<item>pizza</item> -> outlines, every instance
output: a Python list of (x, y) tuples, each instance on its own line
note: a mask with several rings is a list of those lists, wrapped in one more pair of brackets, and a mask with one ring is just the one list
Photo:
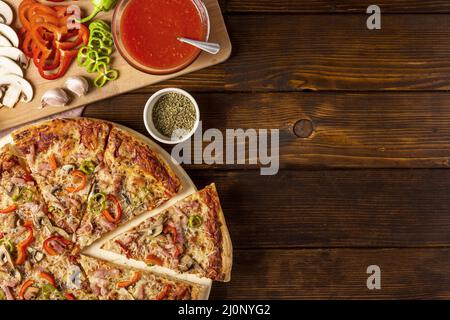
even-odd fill
[(211, 184), (202, 190), (178, 202), (161, 213), (146, 220), (134, 228), (115, 237), (104, 244), (103, 249), (126, 255), (129, 258), (142, 261), (150, 265), (162, 266), (179, 272), (190, 273), (220, 281), (229, 281), (230, 277), (232, 256), (232, 249), (219, 199), (215, 185)]
[(200, 298), (205, 288), (205, 286), (175, 279), (168, 276), (164, 276), (154, 273), (135, 270), (97, 259), (94, 259), (87, 256), (81, 256), (80, 262), (86, 272), (91, 286), (91, 290), (102, 300), (195, 300)]
[[(162, 223), (149, 223), (149, 230), (163, 226), (159, 239), (171, 253), (177, 248), (178, 252), (174, 257), (161, 260), (161, 265), (172, 270), (144, 270), (121, 266), (86, 256), (84, 251), (96, 240), (143, 213), (156, 217), (153, 211), (178, 194), (182, 187), (180, 179), (159, 154), (137, 136), (113, 124), (93, 119), (79, 118), (53, 120), (26, 127), (12, 133), (14, 144), (0, 148), (0, 300), (61, 299), (67, 300), (92, 299), (199, 299), (204, 296), (206, 287), (195, 282), (183, 280), (171, 271), (223, 281), (229, 280), (231, 265), (231, 244), (214, 184), (185, 199), (156, 216)], [(111, 251), (122, 252), (114, 244), (107, 244)], [(149, 233), (145, 227), (140, 227), (140, 232)], [(185, 212), (185, 219), (180, 215), (180, 211)], [(133, 258), (140, 260), (138, 252)], [(182, 263), (191, 265), (185, 268)], [(143, 247), (152, 252), (151, 248)]]

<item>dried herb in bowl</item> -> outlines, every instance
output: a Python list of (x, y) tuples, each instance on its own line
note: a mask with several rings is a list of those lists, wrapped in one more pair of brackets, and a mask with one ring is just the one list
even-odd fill
[(179, 93), (171, 92), (162, 96), (155, 104), (152, 114), (152, 118), (155, 128), (163, 135), (170, 138), (174, 133), (176, 131), (180, 130), (186, 134), (192, 130), (196, 121), (196, 110), (194, 105), (189, 98)]

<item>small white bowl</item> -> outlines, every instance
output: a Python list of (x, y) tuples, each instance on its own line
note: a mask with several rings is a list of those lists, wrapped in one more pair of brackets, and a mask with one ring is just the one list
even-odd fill
[[(167, 88), (158, 91), (151, 96), (146, 103), (143, 114), (144, 123), (147, 130), (152, 137), (158, 141), (167, 144), (177, 144), (185, 141), (191, 137), (195, 132), (199, 126), (200, 118), (200, 114), (197, 102), (189, 93), (181, 89), (175, 88)], [(155, 128), (152, 115), (154, 106), (159, 99), (164, 95), (172, 92), (184, 95), (193, 103), (196, 113), (196, 120), (194, 125), (191, 131), (185, 135), (180, 139), (174, 140), (162, 134)]]

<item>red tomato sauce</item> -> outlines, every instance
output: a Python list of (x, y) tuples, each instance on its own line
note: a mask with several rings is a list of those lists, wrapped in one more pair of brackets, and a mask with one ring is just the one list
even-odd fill
[(168, 69), (175, 68), (186, 63), (198, 54), (199, 50), (191, 46), (178, 41), (176, 37), (184, 37), (197, 40), (204, 40), (204, 28), (202, 19), (195, 4), (190, 0), (131, 0), (124, 10), (121, 20), (121, 39), (127, 51), (131, 56), (142, 64), (155, 69)]

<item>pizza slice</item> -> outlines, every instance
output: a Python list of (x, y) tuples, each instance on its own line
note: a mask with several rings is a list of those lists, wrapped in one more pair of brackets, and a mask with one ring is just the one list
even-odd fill
[(44, 254), (36, 249), (37, 242), (40, 238), (34, 227), (34, 221), (41, 215), (45, 216), (46, 206), (40, 196), (36, 183), (29, 173), (25, 165), (20, 158), (15, 155), (9, 145), (0, 149), (0, 299), (13, 299), (16, 297), (14, 292), (16, 288), (33, 265), (43, 259)]
[(0, 149), (0, 232), (10, 229), (15, 227), (17, 219), (20, 218), (23, 220), (32, 220), (34, 216), (46, 212), (46, 206), (41, 197), (35, 181), (29, 172), (26, 166), (20, 158), (14, 154), (10, 146), (8, 145)]
[(15, 131), (12, 135), (17, 149), (25, 158), (45, 200), (48, 204), (48, 213), (53, 223), (62, 228), (69, 234), (73, 234), (79, 225), (86, 206), (88, 197), (94, 177), (94, 173), (103, 160), (103, 155), (107, 139), (111, 126), (107, 123), (89, 119), (80, 118), (78, 119), (58, 119), (31, 126)]
[[(92, 292), (86, 275), (79, 264), (76, 255), (67, 255), (47, 256), (34, 267), (28, 277), (23, 281), (19, 290), (18, 296), (28, 300), (34, 299), (47, 300), (95, 300), (98, 298)], [(28, 291), (27, 286), (33, 287), (33, 296)]]
[[(76, 261), (72, 255), (72, 251), (75, 247), (68, 239), (68, 235), (61, 229), (52, 225), (44, 213), (33, 214), (31, 220), (23, 220), (19, 215), (20, 207), (15, 211), (7, 214), (15, 217), (15, 226), (3, 229), (0, 238), (0, 299), (46, 299), (65, 298), (64, 294), (68, 293), (70, 298), (85, 298), (86, 294), (90, 292), (87, 284), (81, 285), (88, 280), (81, 280), (79, 275), (73, 274), (81, 269), (76, 270)], [(73, 279), (77, 279), (79, 280), (73, 283)]]
[(16, 291), (22, 281), (32, 269), (33, 265), (43, 258), (43, 255), (36, 255), (32, 252), (35, 242), (32, 222), (28, 221), (24, 222), (20, 220), (16, 213), (8, 213), (16, 216), (16, 224), (15, 228), (3, 229), (0, 239), (0, 300), (15, 300), (17, 297)]
[(82, 248), (97, 240), (102, 234), (112, 231), (119, 225), (128, 221), (135, 216), (159, 206), (178, 193), (181, 187), (180, 180), (165, 161), (158, 156), (147, 144), (141, 141), (132, 134), (115, 127), (111, 131), (104, 156), (104, 163), (96, 173), (96, 178), (88, 202), (87, 211), (77, 232), (77, 239)]
[(89, 283), (86, 276), (77, 262), (75, 258), (71, 259), (67, 256), (60, 256), (57, 258), (45, 259), (36, 265), (28, 272), (27, 272), (20, 285), (16, 288), (15, 293), (18, 299), (23, 300), (95, 300), (96, 296), (91, 293)]
[(204, 294), (205, 287), (201, 285), (177, 279), (148, 272), (132, 269), (82, 255), (80, 259), (80, 262), (89, 280), (92, 292), (98, 296), (100, 300), (196, 300), (201, 299)]
[(146, 220), (134, 228), (121, 234), (105, 243), (102, 249), (125, 255), (129, 258), (142, 261), (150, 265), (159, 265), (180, 272), (193, 274), (219, 281), (230, 281), (232, 261), (232, 244), (226, 226), (215, 185), (211, 184), (202, 190), (185, 198), (161, 213)]

